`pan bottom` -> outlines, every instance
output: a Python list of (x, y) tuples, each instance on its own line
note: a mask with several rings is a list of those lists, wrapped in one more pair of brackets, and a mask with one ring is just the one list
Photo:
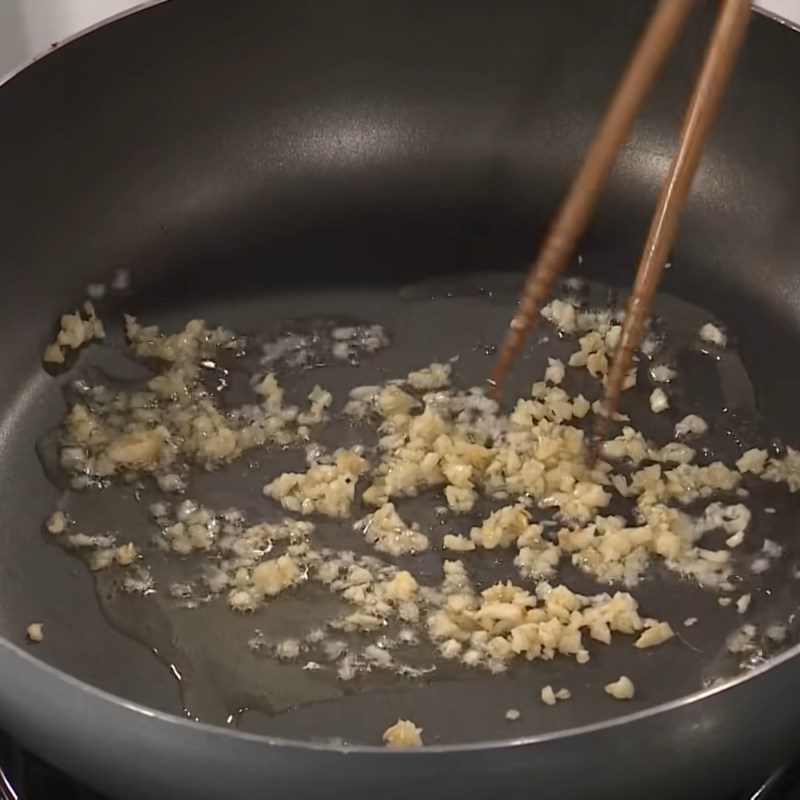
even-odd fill
[[(306, 587), (245, 615), (233, 613), (222, 599), (202, 600), (166, 590), (198, 571), (198, 558), (166, 555), (152, 545), (156, 531), (149, 507), (165, 498), (151, 481), (96, 490), (65, 491), (59, 503), (83, 532), (113, 532), (120, 541), (134, 541), (152, 569), (155, 592), (125, 592), (119, 570), (100, 571), (90, 577), (78, 559), (66, 557), (33, 530), (20, 539), (31, 560), (59, 557), (69, 568), (71, 585), (94, 586), (101, 615), (87, 614), (91, 644), (76, 661), (73, 639), (58, 629), (75, 630), (69, 607), (50, 604), (45, 590), (29, 613), (45, 622), (47, 636), (38, 652), (48, 661), (89, 679), (123, 695), (203, 720), (288, 739), (378, 744), (382, 731), (399, 717), (413, 719), (425, 732), (425, 743), (452, 743), (514, 738), (591, 723), (688, 695), (739, 669), (739, 662), (726, 652), (727, 638), (746, 621), (761, 625), (784, 619), (800, 593), (795, 587), (790, 502), (777, 487), (756, 481), (747, 483), (752, 519), (746, 540), (737, 553), (743, 565), (756, 557), (765, 537), (785, 544), (787, 554), (767, 573), (757, 576), (740, 569), (736, 594), (751, 593), (753, 602), (746, 616), (719, 605), (718, 596), (659, 568), (652, 568), (632, 591), (647, 616), (668, 620), (679, 636), (657, 649), (639, 651), (627, 640), (605, 646), (593, 642), (589, 664), (580, 665), (565, 657), (516, 665), (499, 677), (438, 661), (431, 647), (416, 648), (413, 658), (424, 674), (414, 680), (375, 670), (343, 683), (333, 666), (302, 657), (295, 663), (282, 662), (252, 643), (306, 634), (334, 616), (341, 605), (331, 594)], [(142, 312), (142, 321), (171, 331), (196, 317), (249, 336), (249, 342), (272, 342), (289, 332), (356, 323), (379, 324), (389, 333), (389, 346), (361, 356), (358, 366), (324, 357), (303, 368), (277, 360), (273, 366), (290, 402), (300, 405), (316, 383), (332, 392), (336, 412), (353, 386), (381, 383), (437, 361), (452, 363), (454, 386), (482, 386), (518, 295), (519, 275), (465, 276), (456, 284), (431, 281), (404, 288), (286, 294)], [(734, 347), (712, 354), (698, 350), (696, 332), (709, 318), (707, 312), (665, 295), (655, 308), (668, 359), (678, 365), (680, 376), (670, 388), (670, 410), (655, 417), (649, 410), (648, 359), (640, 359), (638, 386), (624, 395), (623, 409), (635, 427), (661, 445), (671, 440), (674, 423), (690, 412), (712, 421), (703, 456), (733, 462), (741, 452), (743, 436), (753, 441), (758, 424), (756, 392)], [(214, 509), (236, 508), (252, 519), (276, 519), (283, 514), (261, 492), (262, 485), (284, 470), (302, 468), (305, 448), (289, 447), (279, 450), (250, 451), (222, 470), (192, 473), (185, 497)], [(443, 501), (433, 493), (397, 503), (402, 516), (416, 520), (431, 535), (432, 550), (406, 561), (423, 580), (436, 581), (446, 554), (440, 537), (453, 529), (466, 534), (482, 513), (459, 514), (443, 526), (434, 509)], [(88, 349), (61, 383), (66, 394), (74, 392), (73, 380), (127, 387), (147, 376), (141, 364), (131, 362), (120, 347), (122, 332), (112, 326), (108, 346)], [(577, 344), (547, 325), (529, 339), (504, 390), (506, 410), (543, 375), (549, 357), (567, 361)], [(519, 580), (509, 558), (479, 557), (479, 589), (500, 579)], [(369, 552), (351, 523), (317, 521), (322, 534), (340, 546)], [(559, 581), (586, 595), (609, 590), (569, 564), (559, 569)], [(635, 680), (636, 698), (626, 703), (612, 701), (602, 687), (623, 673)], [(233, 403), (243, 374), (263, 351), (257, 347), (228, 371), (226, 395)], [(569, 370), (565, 388), (596, 399), (600, 386), (582, 370)], [(538, 693), (547, 684), (571, 691), (572, 698), (553, 707), (543, 706)], [(357, 434), (334, 415), (326, 433), (332, 447)], [(40, 442), (47, 473), (55, 483), (62, 481), (53, 465), (51, 435)], [(591, 285), (586, 301), (591, 305), (608, 305), (607, 290)], [(14, 437), (4, 443), (7, 452), (31, 445)], [(150, 666), (137, 678), (129, 665), (150, 659)], [(508, 708), (521, 712), (514, 722), (505, 718)], [(682, 625), (689, 616), (699, 619), (691, 628)], [(356, 506), (354, 518), (369, 510)]]

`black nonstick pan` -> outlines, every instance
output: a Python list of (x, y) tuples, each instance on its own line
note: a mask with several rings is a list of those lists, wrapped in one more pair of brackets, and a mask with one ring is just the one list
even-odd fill
[[(119, 322), (124, 311), (171, 330), (195, 317), (261, 336), (335, 322), (383, 324), (393, 345), (355, 368), (283, 369), (287, 390), (301, 395), (319, 381), (335, 394), (458, 355), (454, 375), (463, 387), (482, 383), (550, 213), (576, 167), (651, 5), (637, 2), (339, 2), (171, 0), (135, 12), (62, 46), (9, 79), (0, 89), (0, 329), (5, 343), (0, 415), (0, 725), (51, 763), (120, 798), (395, 797), (426, 793), (449, 797), (722, 797), (797, 753), (800, 673), (792, 626), (800, 595), (795, 575), (797, 500), (785, 493), (754, 498), (754, 541), (774, 540), (785, 548), (780, 564), (753, 583), (754, 607), (746, 619), (688, 584), (655, 574), (636, 589), (648, 612), (672, 620), (682, 636), (653, 652), (611, 647), (581, 667), (565, 659), (538, 661), (500, 677), (458, 670), (413, 682), (369, 680), (357, 691), (252, 653), (245, 644), (255, 628), (315, 618), (315, 602), (288, 602), (280, 614), (237, 616), (218, 603), (187, 611), (157, 596), (131, 601), (42, 533), (42, 522), (58, 502), (89, 527), (104, 524), (147, 546), (152, 486), (65, 493), (49, 460), (49, 444), (77, 377), (141, 380), (143, 369), (125, 354)], [(800, 373), (794, 368), (800, 341), (800, 114), (795, 77), (800, 74), (800, 38), (788, 28), (756, 15), (693, 189), (657, 311), (679, 335), (710, 315), (724, 323), (735, 345), (733, 361), (703, 372), (690, 357), (678, 405), (712, 421), (712, 444), (730, 459), (745, 436), (800, 442)], [(701, 4), (624, 148), (573, 270), (597, 287), (628, 287), (651, 209), (677, 138), (679, 121), (716, 4)], [(196, 480), (191, 491), (202, 502), (259, 512), (264, 475), (288, 468), (295, 453), (266, 451)], [(58, 371), (44, 371), (40, 358), (60, 314), (83, 300), (91, 283), (110, 287), (98, 305), (110, 335)], [(782, 646), (760, 647), (743, 667), (726, 656), (725, 639), (746, 620), (761, 626), (781, 620), (789, 633)], [(380, 733), (400, 716), (424, 727), (426, 747), (402, 753), (381, 748)], [(546, 344), (534, 337), (515, 369), (507, 397), (523, 393), (544, 368)], [(637, 681), (634, 701), (614, 703), (601, 688), (624, 671)], [(573, 698), (550, 709), (537, 699), (542, 685), (569, 686)], [(25, 628), (31, 621), (45, 622), (45, 641), (26, 645)], [(432, 509), (420, 505), (419, 520), (433, 528)], [(679, 628), (689, 615), (703, 618), (703, 625)], [(522, 714), (512, 725), (504, 715), (512, 707)]]

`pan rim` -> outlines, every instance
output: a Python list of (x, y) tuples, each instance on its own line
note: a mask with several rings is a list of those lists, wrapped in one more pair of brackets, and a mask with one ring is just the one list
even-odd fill
[[(121, 712), (171, 725), (190, 734), (194, 732), (233, 742), (238, 742), (326, 754), (355, 755), (381, 755), (395, 758), (422, 757), (445, 754), (478, 753), (511, 748), (535, 746), (599, 733), (637, 722), (647, 720), (698, 703), (734, 689), (765, 674), (800, 655), (800, 643), (719, 685), (713, 686), (634, 712), (587, 724), (534, 735), (456, 744), (433, 744), (418, 748), (387, 748), (381, 745), (343, 744), (311, 742), (253, 733), (192, 720), (173, 713), (159, 710), (129, 700), (88, 683), (41, 660), (7, 638), (0, 636), (0, 648), (20, 663), (20, 669), (36, 672), (43, 679), (53, 684), (71, 688), (94, 702), (112, 705)], [(167, 2), (167, 0), (144, 0), (138, 4), (77, 31), (24, 61), (0, 77), (0, 89), (34, 64), (78, 39), (112, 23)], [(752, 9), (770, 22), (800, 33), (800, 25), (755, 4)]]
[[(143, 0), (137, 4), (80, 29), (27, 58), (4, 74), (0, 74), (0, 89), (34, 64), (75, 41), (104, 27), (127, 17), (168, 2), (168, 0)], [(800, 34), (800, 21), (791, 20), (778, 13), (754, 3), (750, 9), (767, 20)]]

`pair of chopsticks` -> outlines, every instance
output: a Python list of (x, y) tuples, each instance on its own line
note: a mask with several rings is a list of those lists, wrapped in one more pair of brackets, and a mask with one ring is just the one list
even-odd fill
[[(632, 122), (692, 7), (694, 0), (659, 0), (618, 85), (581, 168), (565, 196), (526, 281), (516, 314), (510, 323), (506, 341), (493, 367), (489, 382), (495, 394), (499, 394), (502, 383), (522, 345), (527, 331), (535, 327), (541, 305), (550, 293), (553, 283), (563, 271), (586, 225), (597, 198)], [(679, 146), (661, 190), (637, 271), (632, 293), (628, 301), (619, 344), (615, 352), (606, 384), (604, 411), (596, 420), (595, 443), (605, 436), (609, 422), (618, 410), (623, 381), (631, 365), (634, 351), (639, 346), (658, 283), (677, 232), (679, 217), (686, 200), (706, 136), (710, 129), (743, 39), (749, 16), (749, 0), (720, 0), (720, 7), (682, 127)]]

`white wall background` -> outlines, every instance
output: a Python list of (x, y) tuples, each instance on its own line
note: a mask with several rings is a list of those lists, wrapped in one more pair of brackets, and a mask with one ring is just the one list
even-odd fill
[(0, 76), (5, 74), (32, 56), (47, 49), (50, 45), (105, 18), (138, 4), (139, 0), (0, 0)]
[(778, 15), (800, 27), (800, 0), (759, 0), (755, 5)]
[[(47, 49), (50, 45), (105, 18), (138, 4), (139, 0), (0, 0), (0, 77), (32, 56)], [(757, 4), (800, 25), (800, 0), (758, 0)], [(219, 0), (223, 8), (225, 0)]]

